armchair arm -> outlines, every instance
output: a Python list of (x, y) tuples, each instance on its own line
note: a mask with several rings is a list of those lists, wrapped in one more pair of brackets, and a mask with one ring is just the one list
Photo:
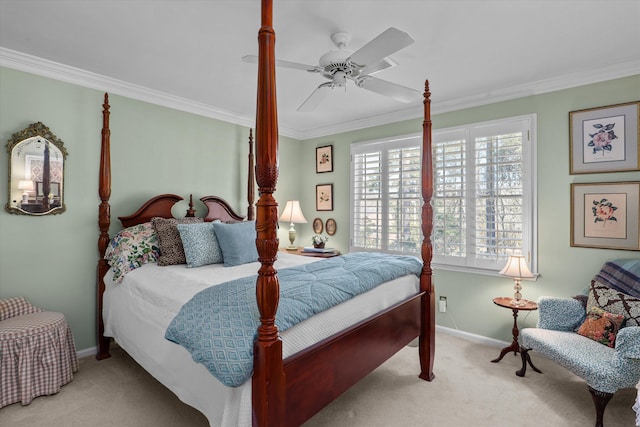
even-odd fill
[(628, 326), (619, 330), (616, 338), (615, 349), (617, 356), (627, 358), (640, 359), (640, 326)]
[(543, 296), (538, 299), (539, 318), (537, 328), (561, 331), (572, 331), (579, 327), (584, 322), (586, 315), (586, 311), (581, 302), (574, 299)]
[(43, 310), (33, 305), (23, 297), (13, 297), (15, 298), (4, 299), (0, 300), (0, 321), (8, 319), (12, 317), (39, 312), (43, 311)]

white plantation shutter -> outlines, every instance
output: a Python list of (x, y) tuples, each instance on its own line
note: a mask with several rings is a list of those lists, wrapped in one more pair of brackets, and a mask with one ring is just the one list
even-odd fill
[(353, 245), (365, 249), (381, 249), (382, 237), (382, 155), (382, 151), (371, 151), (373, 152), (359, 154), (354, 157), (352, 169), (353, 195), (353, 201), (352, 205), (353, 213), (352, 237)]
[(434, 230), (432, 239), (434, 248), (434, 265), (497, 270), (502, 268), (510, 254), (524, 254), (535, 271), (534, 231), (535, 227), (534, 205), (535, 201), (535, 183), (533, 177), (533, 122), (536, 116), (526, 116), (473, 125), (435, 132), (433, 145), (434, 159)]
[[(533, 271), (538, 271), (535, 256), (536, 239), (535, 194), (535, 115), (524, 116), (434, 131), (433, 144), (434, 192), (432, 202), (434, 213), (434, 224), (432, 236), (434, 266), (447, 269), (482, 271), (496, 271), (502, 268), (510, 254), (524, 254)], [(422, 205), (421, 182), (421, 135), (412, 135), (396, 139), (353, 144), (351, 148), (351, 251), (369, 250), (419, 255), (422, 241), (421, 216)]]
[(421, 140), (418, 134), (390, 141), (380, 141), (369, 143), (353, 144), (351, 150), (351, 192), (352, 196), (351, 207), (351, 251), (372, 250), (399, 253), (418, 254), (422, 239), (421, 224)]

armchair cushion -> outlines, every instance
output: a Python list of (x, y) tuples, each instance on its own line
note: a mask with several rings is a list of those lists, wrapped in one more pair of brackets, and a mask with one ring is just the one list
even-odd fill
[(0, 300), (0, 321), (8, 319), (16, 316), (35, 313), (44, 311), (43, 310), (33, 305), (23, 297), (12, 297), (14, 298), (4, 299)]
[(589, 386), (596, 390), (607, 393), (614, 393), (621, 388), (634, 387), (640, 379), (640, 359), (627, 357), (624, 355), (639, 351), (637, 337), (631, 337), (621, 332), (629, 328), (623, 328), (618, 335), (618, 341), (615, 349), (605, 346), (571, 331), (558, 331), (535, 328), (526, 328), (521, 331), (521, 342), (523, 347), (535, 350), (549, 359), (569, 370), (586, 381)]
[(539, 298), (538, 303), (539, 315), (538, 328), (561, 331), (575, 331), (584, 321), (586, 316), (585, 309), (581, 302), (575, 299), (570, 299), (554, 297), (548, 297), (544, 296)]

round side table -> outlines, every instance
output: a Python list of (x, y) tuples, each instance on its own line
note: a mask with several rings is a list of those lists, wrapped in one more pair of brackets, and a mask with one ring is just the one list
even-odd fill
[[(514, 321), (512, 330), (513, 340), (511, 344), (501, 350), (499, 357), (490, 361), (493, 363), (499, 362), (508, 352), (513, 351), (514, 355), (520, 353), (520, 346), (518, 341), (519, 331), (517, 324), (517, 318), (519, 310), (528, 311), (537, 310), (538, 307), (536, 302), (526, 300), (522, 300), (525, 304), (516, 306), (512, 304), (513, 298), (509, 297), (498, 297), (493, 299), (493, 303), (501, 307), (512, 309)], [(533, 365), (531, 365), (533, 369), (539, 372)]]

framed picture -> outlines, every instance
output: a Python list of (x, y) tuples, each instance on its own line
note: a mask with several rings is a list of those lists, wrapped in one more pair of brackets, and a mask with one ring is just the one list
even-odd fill
[(640, 101), (591, 109), (569, 112), (570, 124), (570, 174), (597, 173), (627, 171), (640, 171), (640, 156), (638, 145), (640, 131), (639, 122)]
[(640, 224), (640, 182), (616, 182), (608, 183), (571, 184), (571, 246), (612, 249), (640, 250), (639, 234)]
[(316, 173), (333, 172), (333, 148), (332, 144), (327, 146), (317, 147), (316, 150)]
[(313, 230), (315, 234), (321, 234), (323, 230), (323, 221), (319, 218), (315, 218), (313, 221)]
[(333, 184), (322, 184), (320, 185), (316, 185), (316, 211), (333, 211)]
[(326, 230), (327, 234), (332, 236), (335, 235), (335, 234), (337, 230), (337, 225), (335, 220), (331, 218), (326, 220)]

